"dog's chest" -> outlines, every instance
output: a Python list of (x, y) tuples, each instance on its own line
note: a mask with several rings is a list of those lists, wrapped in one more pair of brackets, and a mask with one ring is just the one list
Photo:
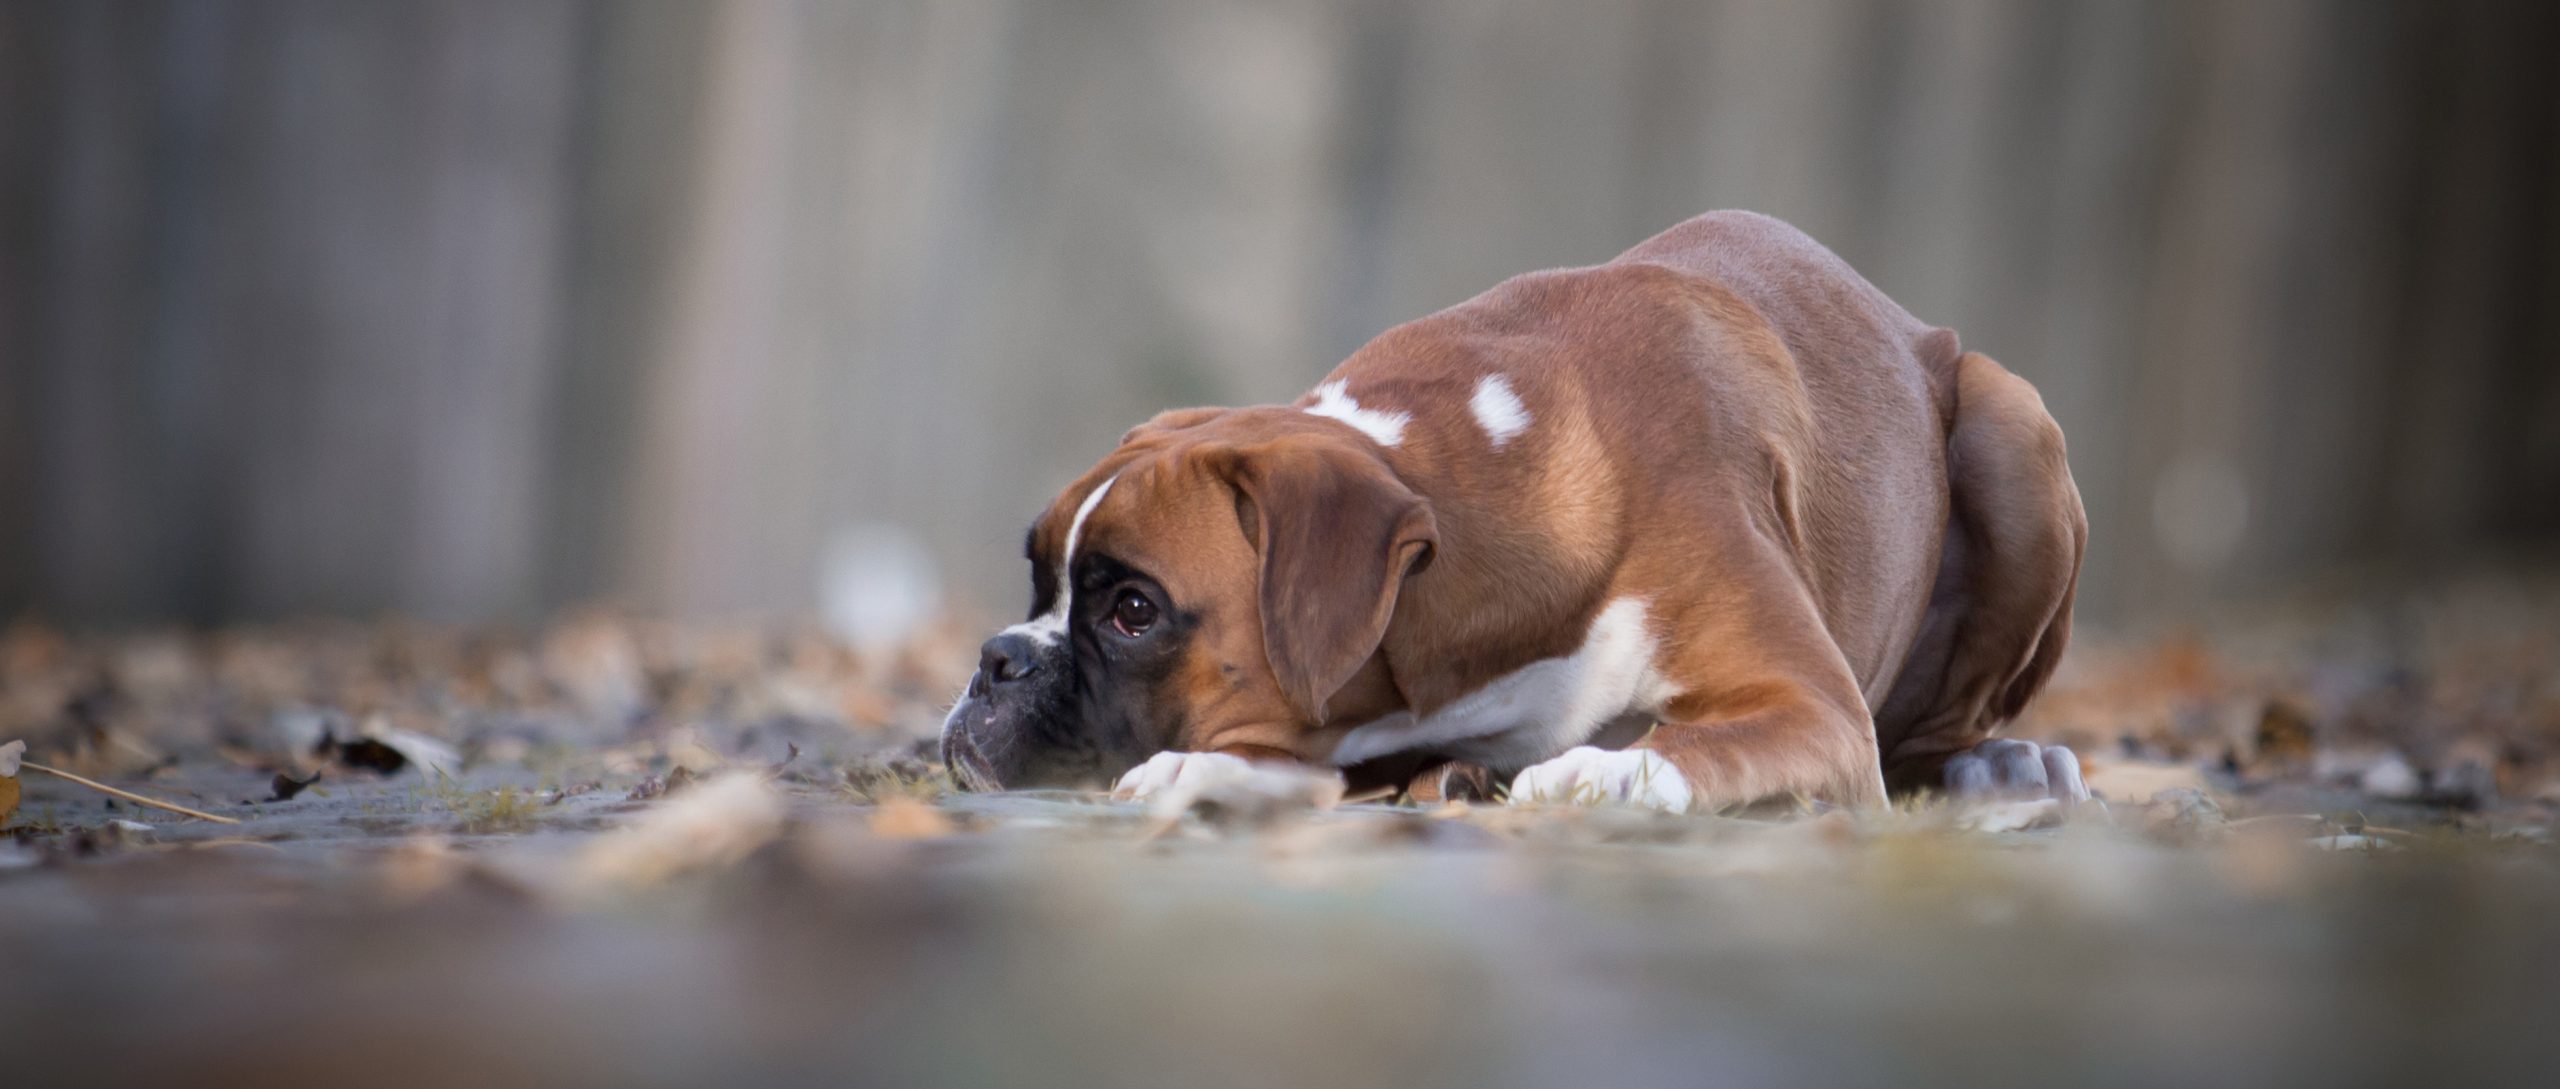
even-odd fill
[(1594, 618), (1580, 647), (1570, 655), (1529, 663), (1428, 714), (1398, 712), (1353, 728), (1341, 739), (1331, 758), (1336, 766), (1348, 766), (1384, 756), (1422, 751), (1506, 771), (1538, 762), (1582, 742), (1621, 719), (1656, 714), (1673, 695), (1653, 663), (1660, 644), (1648, 628), (1645, 601), (1634, 598), (1615, 599)]

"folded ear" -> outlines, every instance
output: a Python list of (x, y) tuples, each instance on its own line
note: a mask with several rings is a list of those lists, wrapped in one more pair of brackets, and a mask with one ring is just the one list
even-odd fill
[(1126, 431), (1120, 441), (1124, 445), (1137, 439), (1192, 428), (1229, 413), (1232, 409), (1213, 407), (1192, 408), (1165, 410), (1147, 421)]
[(1438, 535), (1429, 503), (1404, 485), (1373, 452), (1318, 440), (1283, 439), (1237, 450), (1227, 462), (1227, 475), (1237, 491), (1239, 519), (1261, 555), (1259, 602), (1267, 660), (1289, 701), (1309, 722), (1324, 722), (1327, 703), (1376, 651), (1383, 639), (1405, 577), (1427, 566)]

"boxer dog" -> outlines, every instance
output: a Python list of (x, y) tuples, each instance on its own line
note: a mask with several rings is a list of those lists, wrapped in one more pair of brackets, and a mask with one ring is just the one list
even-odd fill
[(1893, 789), (2087, 798), (2069, 751), (1990, 737), (2044, 685), (2063, 653), (2087, 530), (2060, 431), (2031, 385), (1906, 312), (1813, 239), (1771, 217), (1718, 211), (1682, 224), (1597, 267), (1533, 273), (1377, 337), (1292, 405), (1171, 410), (1140, 426), (1061, 493), (1028, 533), (1032, 617), (985, 642), (977, 673), (943, 725), (942, 752), (956, 781), (973, 790), (1114, 784), (1127, 797), (1273, 760), (1342, 771), (1351, 787), (1401, 783), (1428, 799), (1466, 782), (1507, 784), (1509, 798), (1709, 811), (1785, 797), (1873, 807)]

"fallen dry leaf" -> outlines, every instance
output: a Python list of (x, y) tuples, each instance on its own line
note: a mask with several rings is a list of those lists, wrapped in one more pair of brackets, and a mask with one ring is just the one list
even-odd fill
[(2323, 850), (2375, 852), (2401, 849), (2399, 845), (2381, 837), (2358, 834), (2340, 834), (2312, 838), (2308, 843)]
[(2388, 800), (2415, 800), (2424, 794), (2424, 782), (2410, 762), (2395, 751), (2387, 753), (2360, 776), (2360, 786), (2368, 794)]
[(326, 750), (341, 765), (351, 768), (372, 771), (387, 777), (396, 774), (407, 766), (408, 762), (397, 750), (379, 741), (367, 738), (356, 738), (343, 742), (330, 742)]
[(871, 815), (868, 824), (873, 833), (884, 838), (901, 839), (920, 839), (937, 838), (951, 834), (957, 829), (949, 817), (933, 806), (913, 799), (894, 798), (880, 804)]
[(22, 791), (17, 778), (26, 744), (22, 741), (12, 741), (0, 746), (0, 826), (5, 826), (19, 805)]
[(2206, 790), (2181, 788), (2158, 792), (2141, 804), (2139, 810), (2145, 831), (2155, 840), (2176, 845), (2200, 842), (2223, 831), (2227, 820), (2221, 807)]
[(2175, 791), (2193, 791), (2211, 795), (2210, 785), (2202, 771), (2191, 765), (2094, 757), (2082, 759), (2084, 782), (2095, 795), (2119, 802), (2146, 803), (2164, 793)]
[(627, 793), (626, 800), (643, 801), (675, 795), (694, 783), (700, 778), (689, 768), (679, 765), (663, 777), (649, 776), (638, 783)]
[(288, 801), (319, 781), (322, 775), (315, 771), (307, 777), (297, 779), (289, 773), (280, 771), (275, 774), (271, 783), (272, 796), (269, 801)]
[(379, 744), (397, 754), (405, 763), (417, 766), (423, 774), (456, 777), (463, 769), (463, 759), (458, 751), (441, 741), (416, 733), (391, 727), (382, 715), (369, 717), (359, 731), (359, 739)]
[(379, 713), (369, 715), (351, 729), (342, 731), (332, 726), (325, 715), (304, 711), (279, 713), (274, 726), (287, 751), (296, 755), (297, 764), (308, 758), (334, 762), (345, 767), (372, 771), (387, 777), (415, 765), (424, 776), (457, 777), (463, 769), (461, 753), (440, 740), (392, 726), (387, 716)]
[(604, 836), (582, 854), (576, 868), (576, 883), (585, 890), (652, 885), (682, 873), (734, 864), (780, 835), (786, 814), (781, 798), (758, 773), (717, 773), (623, 828)]
[(462, 875), (467, 865), (442, 837), (422, 836), (404, 840), (386, 853), (374, 876), (379, 891), (394, 902), (409, 902), (449, 885)]
[(2261, 765), (2290, 769), (2305, 766), (2315, 754), (2317, 732), (2310, 715), (2290, 700), (2275, 699), (2267, 702), (2261, 711), (2254, 733), (2255, 760)]

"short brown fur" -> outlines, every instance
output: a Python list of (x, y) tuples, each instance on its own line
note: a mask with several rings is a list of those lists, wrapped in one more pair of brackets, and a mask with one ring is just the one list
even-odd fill
[[(1662, 752), (1708, 808), (1792, 793), (1860, 806), (1883, 800), (1887, 778), (1911, 786), (2016, 713), (2049, 676), (2068, 637), (2071, 592), (2087, 533), (2058, 432), (2029, 385), (1902, 310), (1816, 242), (1772, 218), (1728, 211), (1688, 221), (1600, 267), (1525, 274), (1448, 310), (1387, 331), (1332, 372), (1366, 406), (1411, 413), (1400, 444), (1384, 447), (1349, 425), (1294, 408), (1184, 409), (1151, 420), (1058, 498), (1034, 530), (1034, 563), (1054, 563), (1078, 506), (1107, 479), (1115, 484), (1088, 520), (1081, 543), (1152, 574), (1199, 623), (1151, 746), (1323, 763), (1350, 728), (1398, 709), (1425, 714), (1533, 661), (1570, 653), (1606, 602), (1641, 597), (1660, 648), (1655, 667), (1678, 693), (1638, 745)], [(1534, 423), (1497, 452), (1465, 407), (1475, 382), (1499, 372), (1533, 411)]]

